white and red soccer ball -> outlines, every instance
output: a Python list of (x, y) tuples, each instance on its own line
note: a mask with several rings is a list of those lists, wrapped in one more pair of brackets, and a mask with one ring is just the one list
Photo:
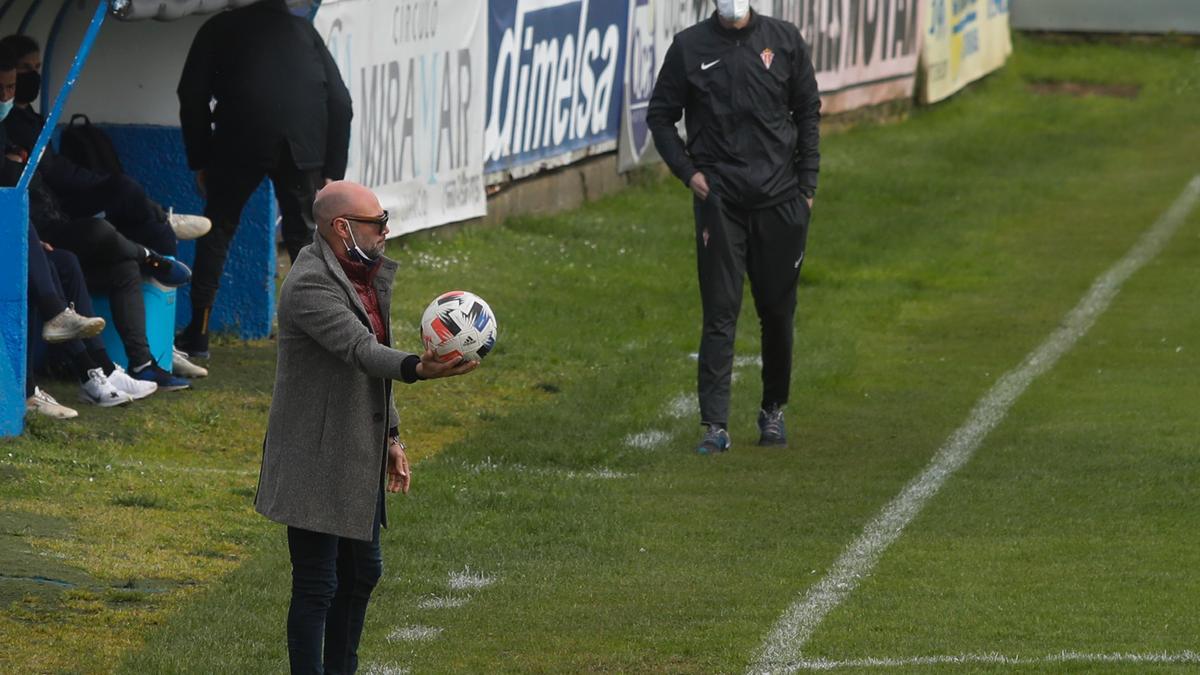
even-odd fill
[(426, 348), (432, 350), (439, 361), (452, 363), (462, 359), (479, 361), (492, 350), (496, 342), (497, 323), (490, 307), (483, 299), (468, 291), (451, 291), (442, 294), (428, 305), (421, 319), (422, 340)]

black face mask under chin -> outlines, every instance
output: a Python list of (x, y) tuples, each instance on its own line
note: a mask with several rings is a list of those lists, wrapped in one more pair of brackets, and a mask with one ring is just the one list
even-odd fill
[(18, 73), (16, 84), (15, 93), (15, 101), (19, 104), (27, 104), (37, 99), (40, 93), (41, 83), (41, 78), (40, 73), (33, 71)]

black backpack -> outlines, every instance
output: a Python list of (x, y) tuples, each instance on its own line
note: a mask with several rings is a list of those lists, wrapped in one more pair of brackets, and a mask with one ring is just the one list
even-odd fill
[[(89, 118), (83, 114), (74, 114), (60, 135), (60, 154), (80, 166), (98, 174), (119, 175), (124, 173), (122, 164), (110, 137), (101, 129), (92, 125)], [(75, 124), (81, 118), (82, 124)]]

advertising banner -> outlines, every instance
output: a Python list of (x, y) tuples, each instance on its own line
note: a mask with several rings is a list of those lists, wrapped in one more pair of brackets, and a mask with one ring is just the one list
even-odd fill
[(331, 0), (323, 3), (313, 22), (326, 43), (352, 96), (354, 109), (347, 178), (372, 188), (391, 215), (391, 236), (483, 215), (486, 211), (483, 134), (486, 90), (487, 0)]
[(676, 33), (710, 16), (714, 9), (713, 0), (629, 0), (629, 10), (624, 99), (619, 148), (619, 171), (627, 171), (642, 163), (659, 160), (646, 122), (646, 114), (658, 73), (665, 59), (666, 52)]
[(1003, 66), (1012, 49), (1009, 22), (1008, 0), (927, 0), (930, 4), (922, 56), (922, 85), (920, 95), (922, 102), (929, 103), (944, 99), (973, 81)]
[(487, 113), (485, 131), (485, 171), (490, 175), (519, 177), (552, 166), (564, 164), (590, 152), (612, 149), (618, 136), (622, 99), (628, 0), (489, 0)]
[(923, 23), (920, 16), (928, 0), (771, 0), (772, 15), (797, 25), (812, 50), (818, 83), (822, 94), (823, 113), (833, 113), (913, 96)]

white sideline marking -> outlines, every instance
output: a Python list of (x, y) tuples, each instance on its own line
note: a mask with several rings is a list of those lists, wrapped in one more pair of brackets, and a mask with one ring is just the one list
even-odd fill
[(869, 574), (883, 553), (898, 537), (951, 475), (967, 463), (988, 433), (998, 425), (1014, 402), (1037, 377), (1044, 373), (1085, 334), (1109, 305), (1123, 284), (1130, 276), (1158, 254), (1196, 204), (1200, 194), (1200, 175), (1196, 175), (1188, 184), (1174, 203), (1142, 236), (1126, 255), (1100, 276), (1076, 306), (1066, 315), (1057, 329), (1016, 368), (1003, 375), (975, 406), (968, 418), (938, 451), (924, 471), (904, 488), (864, 529), (857, 539), (848, 546), (824, 577), (784, 612), (756, 654), (748, 672), (793, 672), (796, 664), (802, 662), (801, 651), (825, 616), (843, 602), (863, 577)]
[(624, 441), (625, 445), (638, 449), (649, 450), (662, 445), (671, 439), (671, 435), (666, 432), (659, 430), (649, 430), (641, 433), (627, 435)]
[(521, 474), (556, 477), (567, 479), (619, 479), (628, 478), (634, 475), (611, 469), (607, 467), (598, 467), (584, 471), (544, 468), (531, 468), (519, 463), (508, 464), (497, 462), (488, 457), (481, 462), (470, 463), (465, 461), (461, 463), (462, 469), (478, 475), (487, 472), (499, 472), (504, 471)]
[(437, 637), (442, 633), (443, 629), (439, 627), (433, 627), (421, 625), (414, 625), (396, 628), (386, 638), (388, 642), (405, 641), (426, 641), (431, 640)]
[(1021, 665), (1056, 663), (1129, 663), (1152, 664), (1183, 664), (1200, 663), (1200, 653), (1189, 651), (1174, 653), (1157, 652), (1151, 653), (1083, 653), (1071, 651), (1065, 651), (1041, 657), (1006, 656), (996, 653), (950, 655), (898, 658), (866, 658), (842, 660), (812, 659), (803, 659), (790, 665), (802, 670), (831, 670), (847, 668), (893, 667), (958, 664)]
[[(124, 461), (118, 460), (106, 464), (105, 469), (109, 470), (113, 467), (143, 471), (152, 471), (181, 473), (188, 474), (208, 474), (246, 476), (254, 476), (258, 475), (258, 470), (216, 468), (217, 467), (203, 467), (163, 464), (149, 464), (139, 461)], [(35, 461), (31, 459), (25, 462), (7, 461), (0, 461), (0, 464), (21, 467), (29, 466), (36, 463), (41, 464), (53, 464), (54, 462)]]
[(363, 675), (409, 675), (410, 669), (402, 667), (391, 666), (383, 664), (368, 664), (363, 670)]
[[(761, 355), (753, 356), (735, 356), (733, 364), (735, 368), (740, 368), (748, 366), (753, 366), (761, 368), (763, 364)], [(699, 356), (698, 352), (689, 353), (689, 358), (693, 361), (699, 361)]]
[(208, 474), (250, 476), (258, 476), (259, 470), (237, 469), (229, 469), (213, 467), (202, 467), (162, 464), (148, 464), (138, 461), (117, 461), (110, 464), (128, 469), (172, 472), (190, 474)]

